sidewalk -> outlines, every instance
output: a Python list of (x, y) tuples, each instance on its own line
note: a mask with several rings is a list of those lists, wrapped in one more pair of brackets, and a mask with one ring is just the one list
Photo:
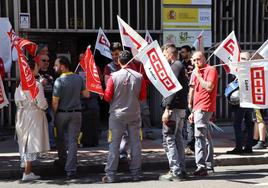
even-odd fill
[[(220, 126), (225, 133), (213, 131), (213, 137), (215, 152), (215, 160), (216, 166), (250, 165), (263, 164), (268, 163), (268, 149), (255, 151), (253, 154), (247, 155), (229, 155), (225, 154), (227, 150), (231, 150), (234, 146), (233, 129), (231, 126)], [(108, 145), (105, 139), (106, 132), (102, 132), (102, 138), (98, 147), (86, 148), (80, 148), (78, 154), (78, 173), (82, 174), (93, 173), (103, 173), (106, 161), (108, 151)], [(143, 171), (164, 170), (168, 170), (168, 164), (167, 159), (161, 144), (161, 129), (154, 129), (154, 134), (155, 140), (143, 140), (142, 144), (143, 148), (142, 153), (142, 162)], [(20, 165), (18, 149), (17, 143), (14, 141), (12, 137), (7, 137), (5, 141), (0, 141), (0, 179), (21, 179), (22, 171), (19, 166)], [(56, 151), (51, 151), (43, 155), (33, 168), (33, 171), (42, 176), (57, 176), (62, 175), (58, 168), (53, 166), (53, 162), (57, 157)], [(186, 156), (187, 168), (192, 169), (195, 167), (194, 156)], [(120, 164), (119, 171), (127, 171), (127, 162), (122, 164)]]

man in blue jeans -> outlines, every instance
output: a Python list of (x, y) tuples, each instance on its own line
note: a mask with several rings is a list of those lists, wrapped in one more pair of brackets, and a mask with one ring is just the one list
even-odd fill
[(179, 181), (186, 180), (187, 176), (185, 166), (184, 141), (182, 135), (182, 130), (184, 123), (185, 115), (185, 111), (187, 106), (187, 102), (188, 80), (185, 73), (185, 68), (181, 61), (177, 59), (178, 55), (178, 51), (174, 45), (168, 45), (164, 48), (163, 52), (170, 65), (173, 72), (178, 80), (184, 88), (164, 99), (162, 103), (162, 107), (164, 107), (164, 112), (162, 116), (162, 120), (163, 126), (162, 130), (163, 138), (163, 146), (165, 150), (168, 159), (170, 171), (166, 174), (160, 176), (158, 180)]

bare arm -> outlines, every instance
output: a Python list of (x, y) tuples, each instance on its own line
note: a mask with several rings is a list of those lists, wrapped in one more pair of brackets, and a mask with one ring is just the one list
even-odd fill
[(193, 108), (193, 101), (194, 91), (194, 87), (192, 86), (189, 87), (188, 100), (188, 108), (191, 109)]
[(52, 99), (52, 109), (54, 113), (56, 113), (58, 109), (59, 101), (60, 98), (58, 97), (53, 96)]
[(202, 78), (200, 74), (197, 74), (196, 76), (200, 83), (203, 88), (209, 92), (211, 92), (213, 90), (214, 86), (213, 82), (209, 81), (206, 81)]

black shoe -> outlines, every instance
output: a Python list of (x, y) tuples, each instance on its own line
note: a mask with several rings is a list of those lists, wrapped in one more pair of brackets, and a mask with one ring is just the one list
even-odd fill
[(206, 169), (204, 168), (199, 168), (192, 174), (195, 176), (207, 176), (208, 174)]
[(66, 179), (68, 179), (69, 180), (78, 178), (77, 173), (73, 171), (69, 172), (67, 172), (66, 175)]
[(248, 148), (246, 147), (241, 151), (245, 154), (249, 154), (253, 153), (252, 148)]
[(59, 160), (55, 160), (53, 164), (55, 165), (53, 166), (55, 166), (63, 170), (64, 170), (65, 166), (65, 161)]
[(132, 180), (133, 182), (137, 182), (141, 180), (141, 177), (138, 175), (134, 175), (136, 176), (132, 176)]
[(233, 150), (225, 152), (227, 153), (225, 154), (242, 154), (243, 152), (243, 150), (241, 149), (234, 148)]
[(211, 171), (213, 174), (215, 172), (213, 167), (207, 167), (206, 169), (207, 171)]
[(184, 171), (179, 174), (175, 176), (173, 176), (172, 180), (175, 181), (184, 181), (188, 179), (188, 176), (186, 172)]

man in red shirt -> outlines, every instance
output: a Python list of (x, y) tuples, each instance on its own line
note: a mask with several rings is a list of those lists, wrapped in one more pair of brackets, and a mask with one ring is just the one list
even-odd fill
[(216, 69), (210, 65), (206, 64), (206, 60), (204, 54), (200, 51), (198, 51), (193, 54), (192, 58), (192, 62), (195, 66), (191, 83), (190, 82), (189, 99), (188, 106), (191, 106), (191, 102), (193, 99), (193, 109), (189, 117), (189, 121), (195, 123), (195, 137), (196, 141), (195, 146), (195, 157), (197, 168), (193, 175), (200, 176), (207, 176), (207, 169), (213, 169), (213, 149), (211, 137), (209, 127), (209, 121), (216, 109), (217, 86), (218, 82), (218, 74)]

